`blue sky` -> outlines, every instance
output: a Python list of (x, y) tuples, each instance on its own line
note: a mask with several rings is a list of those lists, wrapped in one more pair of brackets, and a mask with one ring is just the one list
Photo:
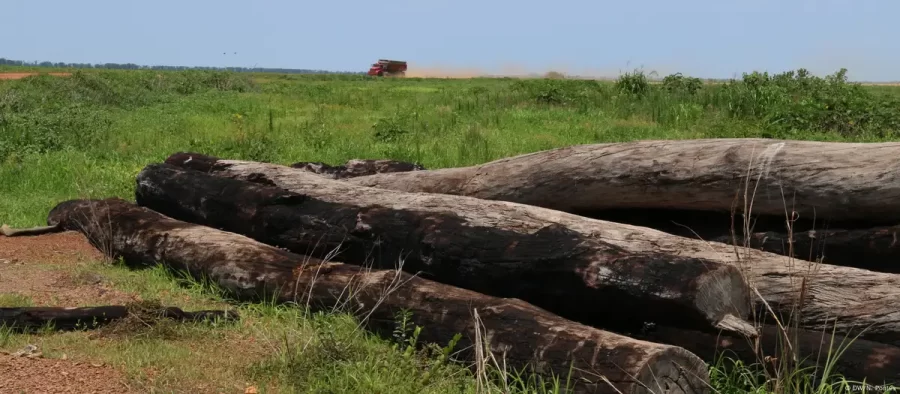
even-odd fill
[(411, 69), (447, 70), (468, 69), (492, 73), (560, 70), (567, 73), (610, 76), (639, 67), (664, 74), (679, 72), (701, 77), (723, 78), (754, 70), (780, 71), (804, 67), (819, 75), (847, 67), (852, 80), (900, 81), (900, 0), (762, 0), (742, 2), (730, 0), (535, 1), (480, 0), (311, 1), (263, 0), (250, 1), (162, 0), (142, 2), (122, 0), (2, 0), (0, 11), (0, 57), (21, 60), (202, 66), (251, 66), (363, 71), (378, 58), (395, 58), (409, 61)]

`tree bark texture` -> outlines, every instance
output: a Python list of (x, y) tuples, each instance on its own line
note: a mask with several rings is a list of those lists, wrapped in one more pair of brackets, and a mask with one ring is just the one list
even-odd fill
[[(648, 251), (656, 254), (727, 263), (743, 271), (754, 290), (757, 315), (771, 308), (786, 324), (789, 319), (796, 321), (804, 328), (816, 331), (836, 331), (854, 335), (865, 327), (864, 338), (900, 346), (900, 310), (896, 306), (900, 296), (900, 275), (794, 260), (783, 256), (730, 245), (675, 236), (647, 228), (591, 219), (562, 212), (500, 201), (482, 201), (456, 196), (408, 193), (356, 186), (346, 182), (310, 178), (309, 174), (260, 163), (223, 160), (194, 155), (193, 168), (220, 176), (271, 184), (313, 198), (350, 205), (361, 201), (393, 210), (408, 209), (422, 212), (443, 211), (448, 207), (462, 216), (471, 211), (473, 223), (511, 223), (510, 227), (518, 226), (535, 231), (548, 223), (584, 238), (595, 239), (625, 251)], [(545, 274), (532, 281), (562, 292), (572, 285), (547, 282)], [(167, 162), (182, 166), (189, 154), (175, 154)], [(323, 208), (317, 216), (321, 218), (337, 216), (330, 208)], [(547, 308), (553, 310), (554, 293), (548, 293)], [(495, 289), (511, 282), (496, 279)], [(367, 225), (366, 216), (360, 216), (361, 227)], [(152, 183), (138, 188), (151, 192)], [(420, 227), (406, 224), (406, 232)], [(245, 209), (244, 217), (254, 211)], [(531, 224), (537, 217), (540, 225)], [(214, 198), (206, 206), (213, 207)]]
[[(810, 261), (817, 261), (828, 264), (866, 269), (881, 272), (900, 273), (900, 242), (898, 242), (898, 232), (900, 226), (890, 226), (855, 230), (829, 229), (803, 231), (790, 234), (771, 231), (752, 233), (748, 240), (740, 239), (736, 241), (742, 244), (749, 240), (749, 247)], [(719, 242), (733, 243), (732, 237), (720, 237), (712, 240)]]
[[(82, 307), (28, 307), (0, 308), (0, 326), (5, 326), (16, 330), (31, 331), (43, 328), (50, 324), (57, 330), (92, 329), (126, 317), (135, 309), (128, 305), (110, 305), (108, 306)], [(210, 319), (217, 319), (234, 320), (238, 318), (237, 312), (232, 311), (216, 310), (187, 312), (175, 307), (163, 307), (156, 311), (152, 311), (156, 317), (165, 318), (181, 321), (198, 321)]]
[[(572, 362), (578, 393), (612, 393), (614, 388), (626, 393), (708, 393), (706, 365), (692, 353), (677, 347), (637, 340), (573, 322), (519, 300), (493, 297), (413, 276), (394, 270), (377, 270), (299, 255), (255, 241), (242, 235), (176, 220), (120, 199), (73, 200), (60, 203), (49, 214), (48, 223), (57, 223), (68, 229), (82, 232), (112, 257), (123, 257), (128, 264), (145, 265), (159, 262), (171, 268), (185, 270), (197, 277), (209, 278), (232, 296), (247, 300), (270, 299), (307, 305), (316, 310), (352, 312), (369, 327), (377, 332), (390, 332), (395, 326), (397, 313), (404, 310), (412, 313), (411, 321), (422, 328), (420, 339), (445, 345), (458, 333), (463, 335), (460, 346), (471, 347), (477, 337), (474, 313), (478, 314), (483, 337), (492, 352), (505, 352), (506, 361), (517, 369), (531, 364), (540, 373), (566, 377)], [(614, 384), (611, 388), (595, 374), (602, 374)], [(460, 354), (471, 361), (473, 353), (471, 349)]]
[(796, 211), (800, 218), (900, 223), (900, 205), (894, 203), (900, 196), (900, 143), (841, 143), (760, 139), (697, 139), (672, 141), (654, 140), (574, 146), (521, 155), (469, 167), (382, 174), (346, 179), (353, 184), (401, 191), (439, 193), (515, 202), (576, 213), (623, 208), (656, 208), (731, 212), (735, 200), (749, 182), (754, 214), (785, 217), (785, 212)]
[(342, 165), (333, 166), (319, 162), (300, 162), (292, 164), (291, 167), (303, 170), (324, 176), (333, 179), (341, 179), (372, 175), (384, 173), (392, 173), (424, 170), (425, 168), (418, 164), (394, 160), (378, 159), (353, 159)]
[[(739, 270), (726, 264), (642, 248), (619, 248), (587, 233), (580, 233), (542, 216), (558, 212), (516, 204), (445, 195), (417, 195), (354, 186), (282, 166), (261, 164), (253, 168), (229, 167), (239, 179), (215, 176), (166, 164), (148, 166), (138, 176), (137, 203), (178, 219), (221, 228), (305, 255), (318, 246), (319, 256), (342, 245), (344, 261), (360, 264), (370, 257), (378, 267), (393, 267), (403, 258), (405, 271), (423, 274), (438, 281), (495, 296), (519, 298), (570, 319), (610, 329), (652, 321), (701, 329), (722, 328), (752, 334), (754, 329), (740, 320), (750, 314), (749, 290)], [(194, 154), (189, 164), (196, 168), (212, 161)]]

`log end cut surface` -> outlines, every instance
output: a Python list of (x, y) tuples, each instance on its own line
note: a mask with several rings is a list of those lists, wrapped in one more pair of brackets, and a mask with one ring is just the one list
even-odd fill
[(709, 393), (711, 389), (707, 383), (709, 374), (704, 364), (698, 364), (696, 355), (680, 347), (668, 347), (655, 354), (651, 358), (639, 372), (635, 380), (639, 382), (655, 382), (655, 387), (637, 387), (631, 392), (636, 393), (668, 393), (672, 394)]

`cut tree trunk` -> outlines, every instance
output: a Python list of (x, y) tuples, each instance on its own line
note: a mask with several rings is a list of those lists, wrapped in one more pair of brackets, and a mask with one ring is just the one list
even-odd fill
[(333, 179), (341, 179), (385, 173), (390, 173), (416, 171), (424, 170), (425, 168), (418, 164), (394, 160), (376, 159), (352, 159), (343, 165), (333, 166), (319, 162), (300, 162), (292, 164), (291, 167), (321, 175)]
[[(704, 259), (687, 258), (646, 248), (627, 249), (614, 246), (595, 236), (579, 233), (541, 216), (556, 212), (506, 203), (443, 195), (414, 195), (354, 186), (283, 166), (271, 165), (249, 168), (229, 167), (237, 177), (292, 189), (300, 193), (163, 164), (147, 166), (138, 176), (137, 203), (175, 218), (243, 234), (262, 242), (319, 257), (339, 247), (345, 248), (340, 258), (349, 263), (364, 264), (370, 256), (378, 268), (393, 268), (403, 259), (403, 269), (445, 283), (496, 296), (518, 298), (582, 323), (613, 329), (651, 321), (701, 329), (721, 328), (753, 335), (754, 329), (741, 319), (750, 312), (749, 290), (740, 272), (732, 266)], [(188, 165), (198, 168), (213, 159), (194, 155)]]
[[(860, 268), (881, 272), (900, 273), (900, 242), (898, 242), (898, 232), (900, 226), (892, 226), (855, 230), (829, 229), (804, 231), (791, 234), (770, 231), (752, 233), (747, 240), (737, 240), (742, 246), (749, 239), (749, 247), (810, 261), (817, 261), (828, 264)], [(720, 237), (712, 240), (729, 244), (734, 242), (731, 237)]]
[(235, 311), (214, 310), (187, 312), (175, 307), (162, 307), (155, 310), (149, 310), (140, 306), (124, 305), (111, 305), (107, 306), (83, 307), (28, 307), (0, 308), (0, 326), (5, 326), (17, 330), (32, 331), (44, 328), (51, 324), (53, 329), (60, 330), (93, 329), (127, 317), (136, 312), (140, 312), (147, 318), (151, 312), (156, 318), (164, 318), (182, 321), (196, 321), (216, 319), (235, 320), (239, 317)]
[[(471, 221), (475, 223), (507, 223), (534, 231), (551, 223), (583, 238), (597, 239), (625, 251), (638, 251), (727, 263), (742, 269), (759, 295), (754, 297), (757, 311), (767, 311), (769, 306), (787, 324), (788, 317), (797, 321), (802, 327), (816, 331), (836, 331), (855, 335), (865, 327), (864, 338), (900, 346), (900, 310), (896, 307), (900, 296), (900, 275), (792, 260), (775, 254), (676, 236), (647, 228), (591, 219), (552, 210), (498, 201), (485, 201), (449, 195), (407, 193), (355, 186), (344, 181), (332, 181), (283, 167), (258, 163), (222, 160), (195, 155), (194, 167), (219, 176), (273, 184), (306, 196), (345, 205), (370, 204), (396, 210), (414, 210), (420, 212), (445, 212), (447, 208), (461, 215), (472, 212)], [(190, 154), (177, 154), (170, 157), (168, 162), (189, 167), (183, 163)], [(338, 213), (324, 207), (317, 217), (335, 217)], [(499, 279), (494, 286), (514, 285), (522, 283)], [(205, 206), (207, 211), (214, 210), (219, 200), (211, 199)], [(411, 228), (407, 223), (405, 231), (422, 234), (419, 225)], [(563, 283), (552, 283), (560, 292), (572, 286)], [(189, 209), (197, 202), (169, 209), (175, 211)], [(544, 275), (531, 279), (536, 283), (548, 283)], [(554, 295), (550, 294), (545, 302), (552, 311)], [(360, 225), (370, 224), (366, 216), (360, 216)], [(138, 187), (152, 193), (151, 184)], [(243, 210), (242, 216), (252, 215), (252, 211)], [(349, 224), (352, 229), (357, 220), (351, 220)], [(295, 233), (299, 232), (299, 226), (293, 226)], [(801, 308), (800, 313), (794, 313), (797, 306)], [(199, 209), (192, 217), (203, 213)], [(236, 186), (228, 191), (243, 189)]]
[[(61, 203), (50, 212), (47, 222), (61, 224), (64, 228), (81, 232), (112, 257), (123, 257), (127, 264), (143, 265), (161, 262), (171, 268), (186, 270), (196, 277), (207, 277), (235, 298), (250, 300), (270, 299), (307, 305), (317, 310), (350, 312), (359, 317), (368, 327), (380, 332), (390, 332), (395, 328), (396, 318), (401, 311), (411, 312), (411, 322), (422, 327), (421, 340), (446, 344), (458, 333), (462, 335), (459, 346), (471, 347), (480, 334), (494, 352), (505, 352), (506, 362), (518, 368), (531, 365), (541, 374), (554, 373), (564, 379), (568, 375), (571, 361), (578, 392), (593, 393), (616, 392), (598, 376), (605, 376), (618, 391), (633, 393), (665, 392), (670, 393), (709, 393), (706, 365), (693, 354), (681, 348), (633, 339), (573, 322), (519, 300), (492, 297), (391, 270), (372, 270), (365, 267), (321, 260), (288, 252), (237, 234), (176, 220), (119, 199), (101, 200), (74, 200)], [(477, 332), (473, 316), (477, 313), (482, 331)], [(474, 353), (471, 348), (461, 354), (471, 361)]]
[(743, 194), (747, 182), (753, 199), (752, 214), (782, 217), (793, 208), (801, 218), (896, 223), (900, 221), (900, 176), (900, 143), (842, 143), (761, 139), (698, 139), (671, 141), (647, 140), (642, 141), (574, 146), (521, 155), (470, 167), (382, 174), (346, 179), (352, 184), (409, 192), (439, 193), (515, 202), (581, 214), (602, 210), (628, 208), (655, 208), (731, 212), (736, 197)]

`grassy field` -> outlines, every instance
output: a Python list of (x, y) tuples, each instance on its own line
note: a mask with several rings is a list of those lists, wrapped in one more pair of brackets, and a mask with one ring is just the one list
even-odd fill
[[(801, 71), (781, 75), (750, 74), (735, 82), (711, 85), (677, 74), (653, 85), (639, 72), (624, 75), (614, 82), (554, 79), (375, 79), (359, 76), (236, 74), (213, 72), (90, 71), (63, 78), (47, 76), (0, 82), (0, 223), (21, 226), (42, 225), (50, 208), (64, 199), (117, 196), (132, 200), (134, 177), (149, 162), (158, 162), (176, 151), (193, 151), (232, 158), (277, 162), (316, 161), (338, 164), (353, 158), (388, 158), (418, 162), (429, 168), (471, 165), (518, 154), (576, 144), (652, 139), (752, 137), (845, 141), (879, 141), (900, 139), (900, 88), (849, 84), (841, 72), (820, 79)], [(275, 388), (280, 392), (438, 393), (474, 392), (477, 384), (469, 370), (443, 362), (441, 357), (404, 354), (402, 345), (360, 334), (345, 315), (308, 315), (296, 309), (269, 305), (241, 305), (247, 319), (237, 327), (190, 327), (94, 344), (86, 334), (65, 334), (49, 338), (124, 367), (139, 386), (169, 393), (201, 384), (233, 386), (249, 382)], [(99, 264), (92, 267), (103, 272), (116, 287), (188, 308), (221, 304), (222, 298), (200, 285), (180, 286), (163, 270), (134, 272), (117, 265)], [(791, 391), (775, 390), (746, 368), (723, 370), (720, 364), (712, 368), (718, 391), (727, 393)], [(0, 347), (12, 348), (32, 338), (0, 331)], [(230, 345), (247, 347), (248, 358), (215, 344), (224, 337)], [(827, 386), (804, 392), (850, 392), (847, 388)], [(151, 379), (145, 374), (148, 366), (165, 372)], [(209, 355), (184, 350), (208, 345)]]

